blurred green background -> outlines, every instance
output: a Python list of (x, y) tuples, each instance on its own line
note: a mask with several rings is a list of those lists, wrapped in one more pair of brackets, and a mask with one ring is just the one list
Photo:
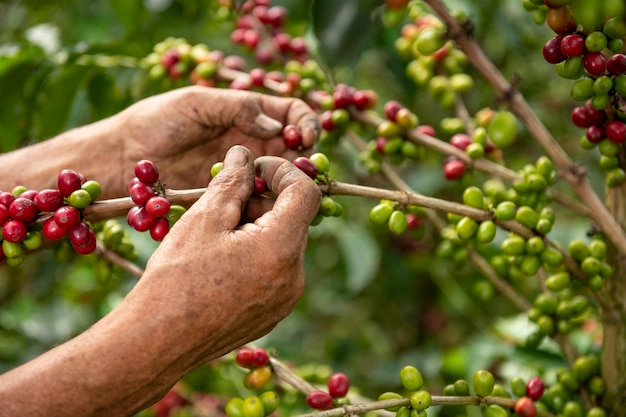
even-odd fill
[[(399, 387), (397, 372), (405, 363), (420, 367), (432, 392), (440, 392), (443, 385), (483, 367), (496, 369), (504, 379), (513, 375), (530, 376), (562, 364), (549, 345), (539, 354), (516, 346), (530, 329), (526, 319), (499, 297), (486, 303), (471, 290), (479, 278), (470, 266), (458, 267), (433, 256), (439, 238), (427, 224), (421, 236), (391, 236), (386, 229), (371, 226), (367, 213), (376, 201), (336, 197), (347, 208), (344, 218), (329, 218), (311, 230), (307, 259), (307, 290), (294, 312), (258, 343), (273, 349), (282, 359), (317, 370), (322, 375), (330, 369), (346, 372), (363, 394), (371, 397)], [(4, 152), (49, 138), (61, 131), (109, 116), (141, 98), (159, 91), (136, 63), (151, 52), (154, 45), (168, 37), (179, 37), (252, 60), (245, 50), (229, 41), (234, 20), (218, 8), (218, 1), (184, 0), (3, 0), (0, 5), (0, 151)], [(58, 251), (50, 250), (30, 256), (22, 267), (0, 269), (0, 371), (6, 371), (78, 333), (109, 311), (134, 284), (135, 279), (91, 256), (61, 260)], [(405, 63), (393, 49), (402, 25), (384, 24), (384, 7), (380, 0), (274, 0), (272, 4), (285, 6), (289, 12), (286, 31), (307, 37), (317, 57), (335, 81), (378, 91), (381, 103), (393, 98), (414, 109), (423, 123), (438, 126), (440, 119), (453, 115), (431, 99), (423, 87), (416, 86), (405, 74)], [(474, 23), (474, 35), (506, 78), (520, 77), (519, 87), (542, 120), (576, 160), (585, 163), (593, 158), (577, 148), (580, 133), (568, 121), (573, 102), (569, 99), (569, 82), (556, 77), (553, 67), (543, 61), (540, 48), (551, 35), (545, 26), (537, 25), (519, 1), (448, 1), (451, 7), (463, 9)], [(442, 155), (430, 154), (418, 165), (399, 168), (409, 183), (420, 193), (458, 200), (461, 185), (444, 181), (441, 172)], [(341, 181), (389, 187), (380, 177), (368, 175), (358, 164), (357, 152), (345, 143), (330, 152), (334, 176)], [(241, 389), (222, 373), (204, 368), (188, 378), (195, 389), (224, 393)], [(518, 169), (543, 153), (523, 131), (517, 150), (506, 157), (509, 164)], [(477, 76), (475, 88), (465, 98), (470, 111), (497, 104), (498, 96)], [(130, 231), (142, 265), (156, 246), (147, 236)], [(564, 238), (582, 234), (589, 225), (564, 216), (558, 233)], [(95, 61), (83, 57), (96, 55), (108, 58)], [(592, 179), (596, 175), (594, 165), (589, 163)]]

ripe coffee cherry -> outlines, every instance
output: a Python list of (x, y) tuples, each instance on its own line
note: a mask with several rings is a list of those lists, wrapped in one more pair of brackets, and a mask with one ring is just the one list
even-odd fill
[(326, 410), (332, 408), (333, 404), (333, 397), (328, 393), (321, 391), (313, 391), (308, 394), (306, 398), (307, 404), (312, 408), (320, 410)]
[(79, 223), (81, 216), (80, 211), (76, 208), (72, 206), (63, 206), (55, 211), (54, 215), (54, 219), (57, 224), (61, 227), (68, 229), (75, 225)]
[(622, 143), (626, 141), (626, 123), (619, 120), (611, 120), (606, 122), (604, 126), (604, 131), (606, 136), (611, 142), (618, 143)]
[(165, 197), (161, 196), (152, 196), (145, 204), (146, 211), (152, 216), (156, 218), (157, 217), (161, 217), (166, 216), (169, 211), (170, 207), (170, 203)]
[(15, 197), (11, 192), (5, 191), (4, 192), (0, 192), (0, 204), (2, 204), (8, 208), (12, 202), (15, 198)]
[(620, 75), (626, 73), (626, 55), (619, 53), (611, 56), (607, 61), (607, 69), (610, 74), (615, 75)]
[(545, 43), (542, 51), (544, 58), (548, 63), (555, 64), (564, 61), (567, 57), (561, 50), (561, 46), (562, 36), (555, 36), (549, 40)]
[(605, 133), (603, 127), (599, 125), (592, 125), (587, 128), (586, 135), (587, 139), (592, 143), (598, 143), (602, 141), (605, 137)]
[(464, 150), (473, 142), (472, 138), (468, 135), (464, 133), (458, 133), (453, 135), (450, 139), (450, 144), (454, 146), (459, 149)]
[(63, 197), (58, 189), (45, 189), (40, 191), (35, 198), (34, 201), (38, 209), (43, 212), (54, 212), (63, 205)]
[(581, 35), (577, 34), (570, 34), (563, 37), (560, 44), (560, 48), (562, 52), (565, 56), (570, 57), (581, 56), (585, 51), (585, 40)]
[(10, 217), (9, 209), (5, 206), (2, 204), (0, 204), (0, 224), (2, 224), (7, 221)]
[(26, 225), (22, 221), (13, 219), (6, 222), (2, 225), (2, 235), (4, 240), (15, 243), (20, 242), (25, 238), (28, 232)]
[(296, 150), (299, 148), (302, 143), (302, 137), (299, 128), (295, 125), (290, 124), (284, 127), (282, 132), (285, 146), (289, 149)]
[(466, 170), (466, 166), (465, 162), (460, 159), (456, 158), (449, 158), (444, 165), (443, 171), (444, 175), (447, 180), (456, 180), (462, 178)]
[(267, 187), (265, 181), (261, 178), (257, 176), (256, 176), (254, 180), (254, 186), (252, 194), (254, 196), (259, 196), (266, 192), (267, 191)]
[(254, 367), (261, 367), (267, 365), (269, 362), (269, 355), (267, 351), (263, 348), (253, 348), (250, 353), (250, 364)]
[(68, 197), (74, 191), (80, 189), (84, 181), (82, 176), (77, 172), (73, 170), (69, 169), (63, 169), (59, 174), (57, 180), (57, 187), (63, 197)]
[(69, 228), (67, 232), (70, 243), (74, 246), (83, 246), (89, 243), (90, 237), (90, 227), (84, 222), (79, 222), (79, 223)]
[(29, 200), (34, 201), (38, 193), (38, 191), (34, 190), (25, 190), (16, 197), (19, 197), (29, 199)]
[(30, 221), (34, 220), (38, 213), (37, 207), (34, 201), (26, 198), (18, 197), (13, 201), (9, 207), (9, 214), (12, 219), (19, 220), (25, 223), (32, 222)]
[(86, 255), (94, 252), (96, 248), (97, 244), (97, 241), (94, 230), (89, 229), (89, 240), (86, 244), (79, 246), (72, 246), (75, 252), (81, 255)]
[(129, 193), (132, 200), (135, 204), (142, 206), (146, 204), (151, 198), (155, 196), (155, 192), (151, 185), (140, 181), (130, 186)]
[(545, 385), (543, 379), (539, 377), (532, 377), (526, 385), (526, 396), (534, 400), (539, 400), (543, 394), (545, 389)]
[(144, 206), (135, 206), (128, 211), (127, 218), (127, 223), (137, 231), (144, 232), (150, 230), (155, 221), (155, 218), (149, 214), (146, 210)]
[(343, 373), (339, 372), (331, 375), (327, 382), (327, 386), (329, 394), (334, 398), (339, 398), (344, 397), (347, 395), (350, 385), (350, 381), (347, 375)]
[(514, 406), (514, 410), (517, 415), (521, 417), (535, 417), (537, 413), (536, 406), (531, 398), (527, 397), (521, 397), (516, 401)]
[(242, 348), (237, 351), (235, 358), (235, 362), (240, 366), (246, 368), (252, 368), (254, 367), (252, 363), (252, 349), (248, 348)]
[(44, 237), (50, 240), (58, 240), (66, 236), (68, 229), (63, 227), (59, 226), (54, 219), (54, 216), (53, 216), (45, 220), (42, 226), (42, 233)]
[(142, 182), (146, 184), (151, 185), (155, 183), (159, 178), (159, 174), (158, 170), (156, 166), (152, 161), (148, 160), (141, 160), (135, 164), (134, 169), (135, 176)]
[(383, 111), (387, 119), (393, 122), (395, 122), (398, 111), (404, 107), (401, 103), (395, 100), (391, 100), (386, 102), (383, 108)]
[(306, 174), (311, 178), (314, 179), (318, 176), (318, 168), (309, 158), (302, 156), (296, 158), (293, 162), (295, 166)]
[(164, 217), (160, 217), (156, 219), (154, 224), (149, 228), (151, 238), (156, 241), (162, 241), (169, 231), (170, 227), (169, 221)]
[(587, 52), (583, 57), (583, 65), (586, 71), (593, 76), (601, 75), (605, 72), (607, 64), (606, 59), (601, 52)]

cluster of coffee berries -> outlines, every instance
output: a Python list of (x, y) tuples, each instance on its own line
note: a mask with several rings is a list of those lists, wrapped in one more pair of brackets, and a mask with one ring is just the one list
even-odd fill
[[(2, 226), (2, 258), (10, 265), (20, 265), (24, 260), (26, 251), (38, 249), (41, 245), (44, 237), (50, 240), (57, 240), (67, 237), (74, 251), (79, 254), (88, 254), (94, 252), (96, 247), (96, 239), (93, 229), (83, 216), (83, 209), (97, 199), (102, 191), (100, 185), (95, 181), (87, 181), (83, 175), (69, 169), (64, 169), (57, 175), (57, 189), (30, 190), (23, 186), (17, 186), (10, 192), (0, 192), (0, 222)], [(49, 214), (40, 226), (39, 218), (43, 219), (45, 214)]]
[(272, 6), (270, 0), (246, 0), (240, 8), (240, 14), (236, 21), (236, 27), (231, 33), (231, 39), (234, 43), (242, 45), (253, 52), (256, 61), (262, 64), (269, 64), (276, 61), (283, 62), (287, 60), (294, 59), (302, 62), (308, 59), (308, 45), (303, 37), (293, 36), (286, 32), (284, 28), (287, 16), (287, 10), (281, 6)]
[[(620, 165), (617, 157), (622, 143), (626, 142), (626, 110), (623, 103), (626, 96), (626, 54), (624, 54), (624, 38), (626, 34), (626, 28), (619, 17), (611, 18), (596, 25), (591, 25), (578, 21), (583, 15), (577, 14), (570, 5), (558, 2), (547, 5), (546, 19), (547, 25), (556, 33), (543, 46), (543, 57), (549, 64), (554, 64), (558, 75), (569, 80), (573, 80), (570, 93), (574, 100), (581, 103), (571, 111), (571, 120), (574, 125), (585, 130), (585, 134), (581, 138), (581, 146), (588, 150), (598, 147), (601, 154), (600, 166), (604, 172), (607, 185), (611, 187), (617, 186), (626, 181), (626, 173)], [(546, 7), (542, 1), (540, 6), (537, 1), (530, 1), (536, 7)]]
[(274, 391), (266, 391), (257, 395), (251, 395), (244, 398), (242, 397), (233, 397), (229, 399), (225, 406), (225, 412), (228, 417), (265, 417), (273, 413), (278, 407), (280, 402), (278, 394)]
[(261, 347), (242, 347), (236, 352), (235, 359), (236, 364), (248, 370), (244, 378), (244, 386), (253, 390), (257, 390), (263, 387), (271, 380), (272, 374), (272, 370), (269, 362), (270, 358), (267, 350)]
[(387, 225), (389, 231), (395, 235), (399, 235), (403, 233), (407, 230), (412, 231), (421, 228), (423, 224), (423, 211), (420, 207), (414, 206), (404, 206), (394, 201), (388, 200), (381, 200), (378, 204), (371, 208), (369, 212), (369, 218), (372, 223), (378, 226)]
[(306, 397), (307, 404), (312, 408), (319, 410), (324, 410), (332, 408), (334, 406), (344, 405), (349, 403), (349, 399), (346, 397), (350, 388), (350, 379), (345, 373), (339, 372), (335, 372), (329, 376), (326, 382), (327, 391), (321, 390), (317, 390), (309, 392)]
[(159, 173), (157, 167), (152, 161), (146, 160), (141, 160), (136, 163), (134, 167), (135, 176), (129, 181), (128, 190), (131, 199), (136, 205), (127, 212), (127, 224), (139, 232), (144, 232), (149, 231), (151, 238), (156, 241), (161, 241), (168, 233), (172, 224), (184, 213), (185, 209), (181, 206), (171, 204), (164, 195), (164, 190), (159, 178)]
[(98, 222), (93, 225), (96, 236), (106, 247), (126, 259), (133, 261), (137, 259), (138, 255), (131, 239), (131, 235), (127, 229), (123, 227), (119, 219), (108, 219), (101, 222)]
[(426, 411), (432, 404), (432, 397), (430, 393), (424, 389), (424, 380), (420, 371), (415, 367), (411, 365), (406, 365), (400, 370), (399, 375), (400, 382), (405, 392), (401, 393), (393, 391), (384, 392), (377, 397), (379, 401), (405, 398), (409, 397), (410, 401), (409, 405), (395, 406), (386, 408), (387, 411), (395, 412), (397, 416), (407, 416), (411, 415), (426, 416)]

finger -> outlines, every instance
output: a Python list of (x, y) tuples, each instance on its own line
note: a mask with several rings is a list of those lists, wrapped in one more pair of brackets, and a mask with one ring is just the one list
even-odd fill
[(206, 193), (202, 196), (203, 204), (207, 207), (206, 219), (218, 230), (234, 230), (240, 222), (242, 215), (253, 190), (255, 173), (252, 153), (245, 147), (237, 145), (229, 149), (223, 161), (223, 168), (210, 182)]
[(241, 223), (253, 223), (259, 218), (267, 212), (273, 209), (274, 204), (275, 200), (273, 198), (265, 196), (260, 196), (258, 197), (252, 197), (248, 202), (241, 219)]
[(302, 144), (304, 148), (309, 148), (313, 146), (318, 138), (321, 131), (321, 126), (318, 115), (315, 112), (307, 103), (302, 100), (293, 98), (284, 98), (269, 96), (262, 96), (262, 110), (271, 117), (282, 121), (284, 125), (291, 124), (296, 125), (300, 130), (302, 137)]
[(255, 221), (256, 225), (271, 230), (274, 239), (291, 241), (298, 237), (305, 238), (311, 222), (318, 211), (321, 200), (321, 193), (319, 187), (305, 174), (290, 162), (282, 158), (263, 156), (255, 160), (256, 175), (264, 179), (268, 187), (276, 196), (272, 210), (268, 211)]

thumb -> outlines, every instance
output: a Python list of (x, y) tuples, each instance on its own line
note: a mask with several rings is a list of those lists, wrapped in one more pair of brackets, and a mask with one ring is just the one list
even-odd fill
[(211, 222), (217, 230), (232, 230), (237, 227), (253, 190), (255, 173), (252, 153), (244, 146), (236, 145), (229, 149), (223, 161), (223, 168), (211, 181), (203, 198), (207, 208), (207, 221)]

